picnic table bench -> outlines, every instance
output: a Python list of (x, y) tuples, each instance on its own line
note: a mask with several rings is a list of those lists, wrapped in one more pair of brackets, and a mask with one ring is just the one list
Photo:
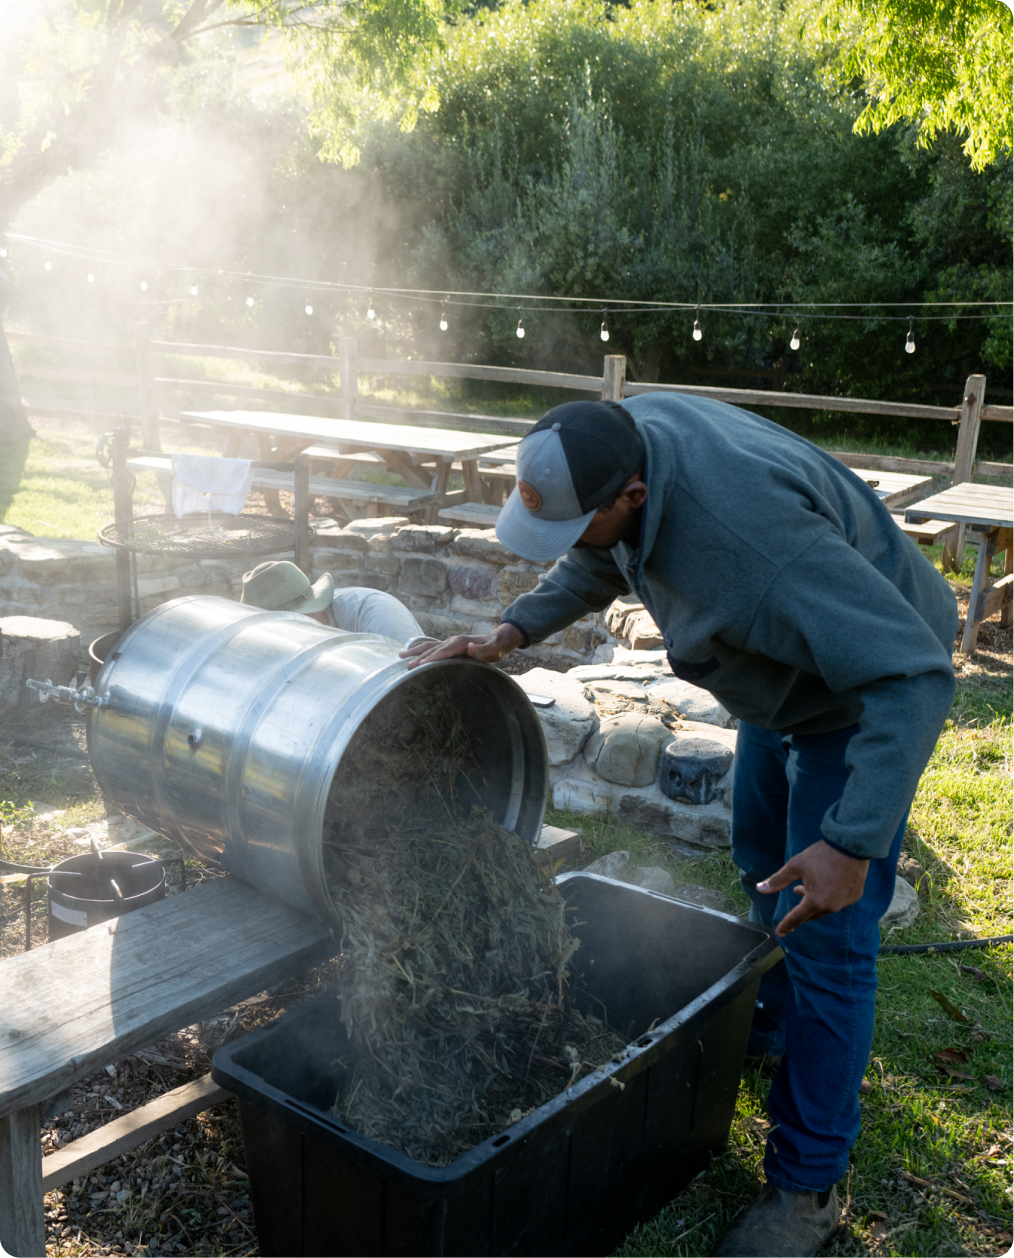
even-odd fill
[[(389, 485), (310, 474), (308, 481), (309, 492), (312, 496), (330, 498), (363, 507), (366, 514), (377, 514), (381, 504), (396, 507), (402, 512), (408, 513), (424, 509), (443, 500), (437, 492), (406, 486)], [(293, 491), (294, 475), (270, 469), (256, 469), (253, 475), (252, 488), (277, 494), (283, 490)], [(158, 455), (143, 455), (128, 459), (127, 466), (135, 471), (151, 471), (160, 474), (171, 473), (171, 457)]]
[[(205, 1076), (161, 1096), (43, 1158), (40, 1135), (47, 1101), (96, 1071), (184, 1027), (207, 1018), (333, 955), (338, 950), (329, 928), (231, 875), (212, 879), (191, 890), (0, 962), (3, 1001), (0, 1005), (0, 1244), (15, 1258), (38, 1258), (45, 1253), (44, 1193), (94, 1169), (225, 1098), (226, 1093)], [(573, 859), (581, 850), (580, 833), (544, 825), (538, 844), (539, 859), (550, 862)]]
[[(959, 650), (964, 654), (971, 654), (975, 648), (981, 622), (1000, 610), (1002, 626), (1011, 624), (1014, 583), (1014, 504), (1011, 488), (961, 482), (923, 500), (906, 510), (906, 521), (913, 523), (932, 518), (964, 526), (978, 542), (978, 553), (964, 630)], [(990, 561), (998, 551), (1005, 551), (1004, 575), (994, 585), (990, 584)]]

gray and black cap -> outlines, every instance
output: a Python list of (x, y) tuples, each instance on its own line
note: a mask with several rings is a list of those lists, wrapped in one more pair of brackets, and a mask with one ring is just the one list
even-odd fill
[(620, 404), (609, 402), (571, 402), (551, 409), (519, 444), (517, 460), (517, 484), (497, 519), (496, 532), (503, 545), (524, 559), (546, 562), (560, 557), (578, 541), (599, 507), (616, 495), (635, 472), (643, 466), (644, 448), (631, 416)]

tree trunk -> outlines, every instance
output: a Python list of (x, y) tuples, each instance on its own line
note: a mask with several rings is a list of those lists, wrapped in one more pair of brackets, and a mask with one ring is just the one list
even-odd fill
[(0, 321), (0, 439), (5, 441), (24, 440), (35, 435), (27, 417), (20, 393), (20, 389), (4, 329)]

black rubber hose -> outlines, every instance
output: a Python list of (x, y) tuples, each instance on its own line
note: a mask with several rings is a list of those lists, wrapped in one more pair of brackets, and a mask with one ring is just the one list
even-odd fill
[(969, 948), (982, 948), (1002, 944), (1014, 942), (1014, 935), (1006, 935), (1001, 937), (977, 938), (966, 940), (910, 945), (883, 946), (879, 948), (879, 955), (896, 955), (919, 954), (931, 952), (947, 952), (963, 950)]

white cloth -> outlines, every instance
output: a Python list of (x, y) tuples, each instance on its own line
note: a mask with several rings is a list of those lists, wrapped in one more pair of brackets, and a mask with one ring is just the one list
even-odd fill
[(172, 491), (173, 507), (177, 517), (198, 512), (218, 511), (236, 515), (242, 510), (251, 487), (254, 471), (251, 460), (174, 453), (170, 458), (174, 477)]
[(337, 629), (353, 633), (372, 633), (392, 639), (403, 646), (413, 639), (426, 636), (410, 610), (394, 596), (368, 587), (347, 587), (336, 590), (328, 612), (329, 623)]

